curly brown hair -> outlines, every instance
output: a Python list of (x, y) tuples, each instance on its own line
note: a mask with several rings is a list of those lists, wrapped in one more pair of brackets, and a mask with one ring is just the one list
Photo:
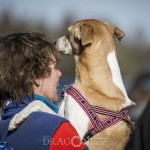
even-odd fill
[(54, 63), (53, 56), (56, 60), (56, 63), (58, 63), (60, 59), (59, 55), (56, 50), (53, 44), (50, 42), (49, 37), (42, 33), (26, 32), (24, 33), (19, 33), (7, 35), (3, 37), (0, 38), (0, 91), (1, 99), (5, 99), (7, 98), (11, 99), (15, 102), (19, 102), (25, 97), (33, 97), (34, 92), (33, 89), (33, 85), (35, 84), (35, 80), (41, 77), (44, 77), (51, 74), (51, 72), (50, 63)]

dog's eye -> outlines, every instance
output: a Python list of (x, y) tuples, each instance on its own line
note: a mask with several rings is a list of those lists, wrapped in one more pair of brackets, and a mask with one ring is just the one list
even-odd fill
[(76, 37), (74, 37), (74, 41), (77, 42), (81, 41)]

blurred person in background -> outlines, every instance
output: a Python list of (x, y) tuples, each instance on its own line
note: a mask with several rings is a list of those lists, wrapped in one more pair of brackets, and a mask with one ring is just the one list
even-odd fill
[(150, 150), (150, 128), (149, 130), (150, 124), (150, 100), (149, 100), (145, 108), (135, 125), (135, 130), (132, 134), (126, 146), (125, 150)]
[[(148, 71), (146, 71), (139, 75), (137, 79), (136, 79), (132, 90), (130, 94), (130, 97), (136, 102), (138, 106), (134, 108), (137, 108), (131, 111), (135, 111), (136, 118), (137, 122), (135, 124), (135, 130), (132, 134), (128, 143), (126, 146), (125, 150), (150, 150), (150, 141), (149, 143), (150, 137), (150, 129), (149, 131), (150, 123), (150, 72)], [(141, 107), (140, 113), (136, 114), (139, 111), (137, 110)]]
[(133, 84), (133, 87), (130, 93), (130, 96), (138, 103), (147, 101), (150, 97), (150, 70), (146, 70), (148, 71), (145, 71), (139, 74), (135, 80)]
[[(58, 113), (58, 107), (54, 103), (58, 100), (57, 90), (59, 83), (59, 79), (62, 75), (57, 67), (59, 60), (59, 56), (55, 49), (53, 45), (45, 34), (29, 32), (19, 33), (7, 35), (0, 38), (0, 91), (1, 99), (0, 99), (3, 110), (0, 123), (0, 150), (13, 150), (11, 149), (18, 150), (86, 150), (88, 149), (84, 143), (80, 140), (77, 132), (67, 119), (54, 115)], [(13, 117), (16, 114), (26, 107), (29, 103), (36, 100), (40, 100), (43, 104), (47, 105), (53, 114), (42, 112), (34, 112), (20, 125), (18, 129), (10, 132), (8, 129), (10, 121)]]
[(146, 71), (141, 72), (136, 78), (130, 91), (129, 92), (129, 97), (136, 103), (136, 107), (131, 107), (131, 114), (133, 114), (133, 119), (136, 121), (139, 117), (144, 109), (147, 103), (150, 98), (150, 70), (146, 70)]

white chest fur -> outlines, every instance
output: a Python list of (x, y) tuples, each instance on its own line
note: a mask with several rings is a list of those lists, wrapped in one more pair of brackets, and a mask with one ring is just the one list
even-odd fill
[[(80, 136), (81, 140), (83, 138), (85, 134), (88, 130), (89, 119), (84, 111), (76, 101), (69, 95), (68, 96), (65, 92), (63, 103), (60, 107), (59, 111), (59, 115), (64, 117), (68, 119), (75, 128)], [(63, 113), (64, 111), (64, 115)]]

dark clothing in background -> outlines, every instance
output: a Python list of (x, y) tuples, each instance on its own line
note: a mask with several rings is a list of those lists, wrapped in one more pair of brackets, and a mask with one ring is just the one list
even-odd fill
[(136, 124), (136, 126), (135, 130), (131, 136), (130, 140), (129, 141), (126, 146), (125, 150), (150, 150), (150, 99), (147, 105), (142, 114), (138, 120)]

